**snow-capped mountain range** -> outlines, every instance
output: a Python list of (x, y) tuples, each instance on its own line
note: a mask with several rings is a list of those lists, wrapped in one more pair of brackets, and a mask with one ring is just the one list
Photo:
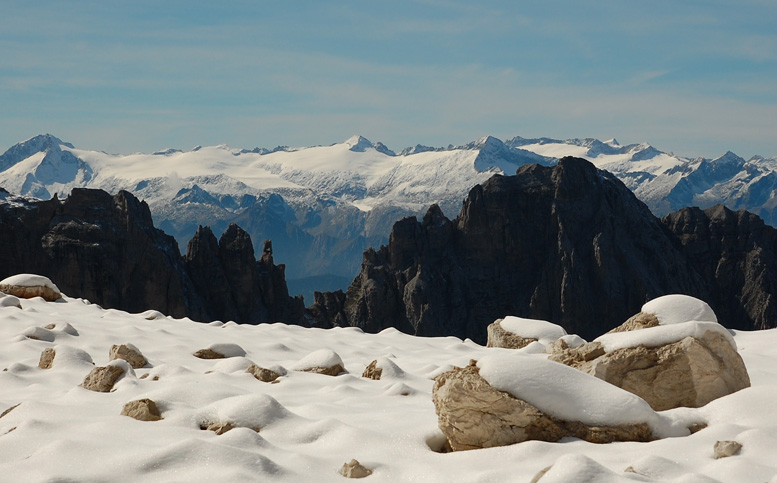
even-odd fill
[(732, 209), (745, 208), (761, 216), (768, 224), (777, 225), (777, 158), (754, 157), (747, 161), (729, 152), (716, 159), (689, 159), (662, 152), (646, 143), (621, 145), (616, 140), (574, 139), (570, 140), (513, 138), (505, 142), (490, 136), (465, 145), (436, 148), (420, 145), (397, 152), (356, 135), (342, 143), (305, 148), (237, 149), (222, 145), (185, 150), (168, 149), (151, 154), (116, 155), (80, 149), (46, 133), (11, 147), (0, 158), (0, 186), (13, 193), (45, 199), (55, 196), (66, 197), (74, 187), (100, 188), (112, 193), (126, 189), (148, 203), (157, 226), (176, 237), (182, 250), (199, 225), (210, 225), (218, 235), (233, 221), (248, 231), (257, 245), (267, 238), (273, 239), (277, 261), (286, 264), (290, 288), (305, 293), (305, 279), (313, 276), (318, 289), (343, 288), (358, 271), (364, 248), (385, 243), (392, 224), (401, 217), (424, 213), (430, 204), (437, 203), (449, 217), (457, 214), (462, 200), (470, 189), (495, 174), (513, 174), (519, 166), (529, 163), (552, 164), (565, 155), (580, 156), (615, 174), (658, 215), (691, 205), (706, 207), (722, 202)]

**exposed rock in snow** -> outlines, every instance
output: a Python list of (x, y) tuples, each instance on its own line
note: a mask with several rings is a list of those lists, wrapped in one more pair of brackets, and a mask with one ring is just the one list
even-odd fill
[(41, 297), (48, 301), (55, 301), (61, 298), (61, 293), (55, 284), (48, 278), (43, 276), (31, 274), (18, 274), (0, 281), (0, 292), (10, 295), (22, 298), (26, 298)]
[(346, 463), (345, 462), (338, 472), (343, 476), (349, 478), (363, 478), (371, 475), (372, 471), (364, 466), (355, 459), (352, 459), (350, 462)]
[(714, 446), (714, 453), (713, 458), (718, 459), (733, 456), (737, 454), (742, 449), (743, 445), (736, 441), (717, 441)]
[(146, 398), (132, 401), (125, 404), (120, 415), (128, 416), (141, 421), (158, 421), (162, 419), (162, 416), (154, 400)]
[(362, 377), (374, 380), (380, 380), (382, 373), (382, 368), (377, 368), (377, 360), (373, 360), (365, 369), (362, 375)]
[(294, 371), (309, 372), (333, 376), (336, 376), (345, 370), (343, 362), (338, 354), (328, 349), (322, 349), (311, 353), (296, 363), (292, 368)]
[(242, 357), (246, 355), (246, 353), (239, 345), (230, 343), (220, 343), (212, 344), (210, 347), (196, 351), (193, 355), (196, 357), (203, 359), (220, 359), (234, 357)]
[(81, 385), (81, 387), (91, 391), (100, 392), (110, 392), (113, 388), (114, 384), (125, 374), (125, 370), (122, 366), (109, 364), (110, 365), (99, 367), (95, 367), (86, 377)]
[(245, 372), (251, 374), (258, 380), (265, 382), (272, 382), (279, 378), (282, 374), (266, 368), (263, 368), (253, 363), (251, 363)]
[(38, 366), (41, 369), (49, 369), (52, 367), (56, 354), (55, 348), (46, 348), (41, 354)]
[(113, 345), (109, 352), (109, 360), (121, 359), (127, 361), (134, 369), (145, 367), (148, 361), (138, 348), (131, 344), (123, 344), (121, 345)]

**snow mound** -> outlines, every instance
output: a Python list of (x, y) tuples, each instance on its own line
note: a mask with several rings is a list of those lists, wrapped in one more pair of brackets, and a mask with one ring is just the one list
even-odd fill
[(604, 334), (593, 341), (601, 343), (606, 352), (610, 352), (615, 350), (640, 346), (651, 347), (657, 347), (678, 342), (687, 337), (701, 338), (709, 331), (716, 332), (723, 335), (731, 344), (736, 351), (736, 343), (728, 330), (716, 322), (689, 321), (670, 325), (663, 325), (632, 331)]
[(209, 349), (225, 356), (225, 358), (238, 357), (243, 357), (246, 355), (246, 351), (240, 346), (236, 344), (232, 343), (217, 343), (209, 346)]
[(250, 394), (231, 397), (217, 401), (202, 409), (197, 416), (203, 422), (229, 422), (238, 427), (250, 428), (256, 430), (263, 428), (279, 420), (294, 416), (274, 398), (265, 394)]
[(673, 294), (656, 298), (648, 302), (642, 306), (641, 312), (646, 313), (653, 314), (658, 318), (660, 325), (668, 325), (682, 323), (690, 321), (718, 322), (716, 315), (709, 305), (703, 301), (687, 295), (677, 294)]
[(647, 423), (656, 435), (663, 437), (685, 435), (688, 431), (683, 427), (674, 427), (670, 420), (659, 415), (641, 398), (606, 382), (573, 368), (546, 359), (509, 353), (488, 354), (478, 361), (480, 375), (493, 387), (527, 402), (550, 416), (569, 421), (578, 421), (590, 426), (611, 426), (627, 424)]
[(386, 357), (380, 357), (376, 359), (376, 368), (382, 370), (381, 374), (381, 378), (402, 378), (406, 375), (404, 371), (395, 363), (390, 359)]
[(501, 320), (500, 324), (505, 331), (510, 332), (520, 337), (525, 338), (537, 339), (541, 343), (545, 345), (567, 335), (566, 331), (562, 327), (543, 320), (523, 318), (512, 316), (507, 316)]
[(318, 367), (333, 367), (339, 364), (340, 366), (344, 367), (344, 363), (339, 355), (333, 351), (328, 349), (320, 349), (309, 354), (292, 366), (292, 370), (299, 371), (303, 371)]

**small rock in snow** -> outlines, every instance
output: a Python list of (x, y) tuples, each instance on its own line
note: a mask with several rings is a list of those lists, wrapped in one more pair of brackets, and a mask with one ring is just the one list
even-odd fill
[(742, 445), (736, 441), (717, 441), (714, 446), (714, 458), (717, 459), (728, 457), (735, 455), (742, 449)]
[(61, 293), (55, 284), (49, 279), (40, 275), (28, 274), (20, 274), (12, 276), (0, 281), (0, 292), (17, 297), (27, 299), (35, 297), (41, 297), (47, 301), (55, 301), (61, 298)]
[(345, 462), (338, 472), (345, 477), (350, 478), (363, 478), (371, 475), (372, 471), (364, 466), (355, 459), (352, 459), (350, 462), (346, 463)]
[(127, 402), (122, 410), (121, 415), (128, 416), (140, 421), (158, 421), (162, 419), (161, 414), (156, 404), (153, 400), (146, 398)]

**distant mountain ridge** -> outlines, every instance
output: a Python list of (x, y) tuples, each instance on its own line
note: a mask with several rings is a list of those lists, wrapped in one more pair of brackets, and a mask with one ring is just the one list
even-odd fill
[(99, 188), (113, 194), (125, 189), (148, 203), (156, 225), (175, 237), (182, 248), (201, 225), (209, 225), (215, 233), (224, 232), (232, 221), (244, 227), (256, 243), (272, 238), (277, 258), (286, 262), (290, 289), (294, 293), (296, 279), (324, 276), (349, 280), (359, 270), (363, 249), (386, 243), (393, 222), (406, 216), (420, 216), (434, 203), (446, 214), (456, 213), (470, 189), (496, 174), (513, 174), (521, 166), (534, 163), (553, 166), (562, 156), (579, 156), (616, 175), (658, 216), (689, 206), (707, 207), (721, 203), (732, 209), (748, 209), (772, 225), (777, 224), (777, 158), (754, 157), (747, 161), (729, 152), (716, 159), (687, 159), (663, 152), (646, 143), (621, 145), (616, 140), (531, 138), (515, 137), (504, 142), (490, 135), (462, 146), (432, 147), (419, 145), (396, 152), (381, 143), (374, 143), (359, 135), (329, 146), (234, 149), (224, 145), (197, 148), (187, 151), (169, 148), (152, 154), (115, 155), (79, 149), (47, 133), (17, 144), (0, 156), (0, 185), (12, 193), (40, 198), (67, 197), (73, 188)]

